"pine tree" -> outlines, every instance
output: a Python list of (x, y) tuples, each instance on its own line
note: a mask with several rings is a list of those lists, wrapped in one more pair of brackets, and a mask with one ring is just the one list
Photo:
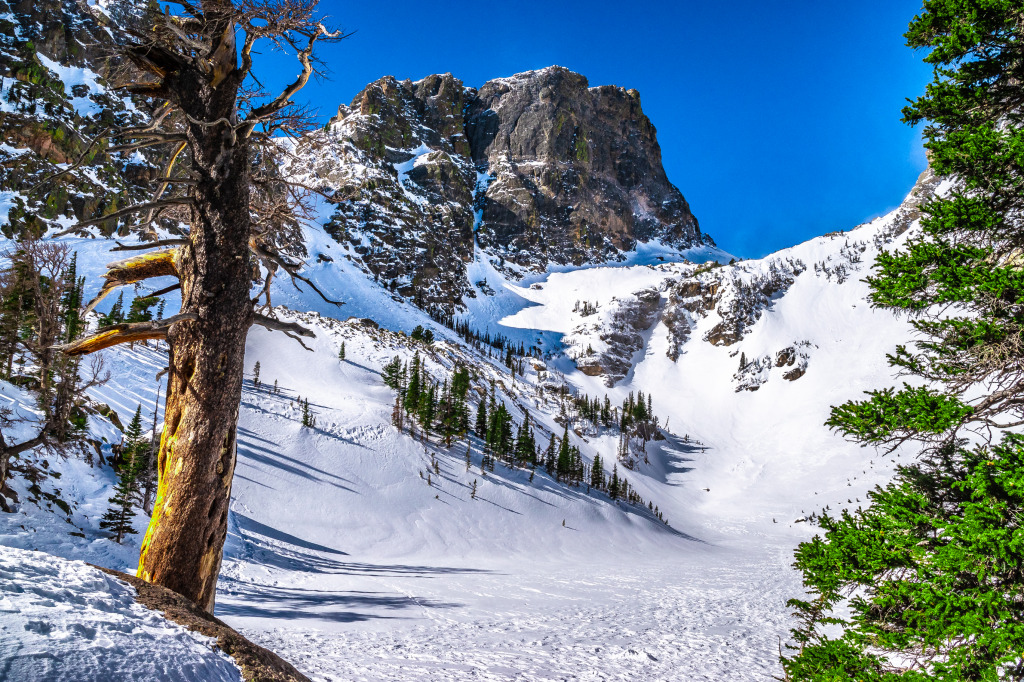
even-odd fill
[(404, 402), (404, 407), (409, 414), (418, 414), (419, 412), (421, 397), (423, 393), (423, 388), (421, 382), (421, 361), (419, 352), (416, 352), (410, 367)]
[(404, 418), (405, 412), (402, 405), (402, 399), (400, 394), (396, 394), (393, 407), (392, 416), (392, 424), (401, 431), (404, 430)]
[(535, 448), (536, 448), (533, 434), (531, 426), (531, 419), (528, 410), (525, 414), (524, 419), (518, 430), (513, 450), (515, 463), (520, 464), (530, 465), (534, 464)]
[(304, 399), (300, 398), (301, 414), (301, 423), (303, 427), (311, 428), (315, 428), (316, 424), (316, 419), (315, 414), (311, 408), (310, 409), (308, 398)]
[(568, 426), (566, 426), (560, 442), (556, 467), (557, 480), (564, 480), (569, 474), (572, 466), (568, 430)]
[(253, 382), (255, 390), (259, 390), (260, 386), (260, 363), (258, 360), (253, 367)]
[(123, 309), (124, 303), (123, 299), (124, 295), (122, 290), (119, 294), (109, 313), (101, 317), (99, 321), (100, 328), (121, 323), (125, 321)]
[(547, 473), (552, 476), (555, 474), (556, 466), (557, 439), (553, 432), (552, 434), (545, 455), (544, 465)]
[(17, 257), (11, 259), (10, 267), (0, 271), (0, 364), (3, 368), (3, 376), (8, 379), (13, 371), (14, 358), (19, 354), (19, 346), (22, 339), (21, 331), (27, 307), (26, 300), (29, 294), (23, 264)]
[(64, 276), (65, 281), (63, 285), (64, 293), (61, 303), (64, 332), (64, 338), (66, 342), (70, 342), (78, 338), (84, 329), (80, 315), (83, 299), (84, 278), (79, 278), (77, 274), (77, 251), (72, 257)]
[(487, 430), (488, 418), (485, 400), (481, 400), (478, 407), (474, 432), (477, 437), (482, 438), (486, 438)]
[[(895, 251), (880, 253), (869, 281), (872, 304), (908, 314), (920, 340), (913, 346), (899, 346), (888, 361), (901, 372), (919, 378), (918, 384), (871, 392), (866, 400), (835, 407), (827, 424), (861, 444), (889, 447), (914, 441), (922, 445), (916, 459), (898, 469), (895, 480), (869, 494), (869, 507), (816, 517), (823, 534), (797, 548), (796, 565), (811, 596), (791, 601), (799, 621), (790, 655), (782, 658), (787, 680), (928, 681), (1024, 680), (1024, 571), (1020, 524), (1024, 514), (1024, 438), (1007, 430), (1024, 419), (1024, 352), (1018, 340), (1024, 335), (1024, 274), (1019, 259), (1024, 242), (1024, 171), (1021, 166), (1024, 44), (1024, 21), (1019, 0), (927, 0), (905, 35), (909, 47), (922, 50), (935, 75), (925, 94), (903, 110), (906, 123), (928, 122), (923, 132), (933, 172), (956, 181), (948, 195), (931, 199), (922, 206), (921, 232)], [(981, 437), (969, 446), (965, 439), (973, 433)]]
[(603, 463), (599, 454), (595, 454), (595, 456), (591, 466), (591, 479), (590, 484), (592, 488), (599, 489), (602, 487), (604, 479)]
[(135, 515), (134, 508), (138, 494), (138, 479), (145, 461), (145, 444), (142, 433), (141, 403), (126, 431), (117, 468), (118, 479), (113, 496), (109, 498), (110, 506), (101, 518), (99, 527), (113, 533), (115, 542), (121, 543), (125, 535), (136, 533), (132, 525)]
[(129, 312), (124, 321), (131, 323), (149, 321), (153, 319), (153, 314), (149, 309), (158, 303), (160, 299), (153, 297), (134, 297), (130, 305)]
[(620, 480), (617, 473), (617, 463), (613, 467), (612, 479), (608, 487), (608, 493), (612, 500), (618, 499), (620, 495)]
[(346, 352), (344, 340), (340, 345), (338, 356), (338, 360), (344, 361)]
[[(425, 433), (428, 433), (433, 425), (437, 409), (437, 388), (436, 383), (430, 382), (429, 388), (422, 392), (419, 402), (419, 409), (418, 413), (419, 421)], [(425, 385), (426, 383), (420, 385)]]
[(385, 385), (394, 390), (401, 390), (402, 363), (400, 357), (396, 355), (393, 360), (384, 366), (382, 371), (382, 375)]

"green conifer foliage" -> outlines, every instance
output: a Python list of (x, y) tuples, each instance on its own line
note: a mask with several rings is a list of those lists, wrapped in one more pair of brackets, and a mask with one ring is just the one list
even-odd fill
[(383, 367), (382, 375), (385, 384), (394, 390), (402, 390), (402, 363), (400, 357), (396, 355), (393, 360)]
[(79, 314), (83, 301), (84, 278), (77, 277), (77, 252), (73, 254), (65, 275), (66, 282), (63, 287), (65, 292), (61, 302), (61, 307), (64, 329), (64, 337), (67, 343), (77, 339), (83, 330), (83, 324)]
[(101, 317), (99, 321), (99, 326), (103, 327), (121, 323), (125, 321), (124, 312), (124, 296), (122, 290), (119, 294), (109, 313)]
[(141, 405), (140, 404), (126, 431), (117, 469), (118, 479), (113, 496), (109, 498), (110, 506), (101, 519), (99, 527), (112, 532), (114, 541), (121, 543), (125, 535), (137, 533), (132, 525), (135, 514), (134, 508), (139, 492), (138, 481), (146, 460), (146, 449), (148, 445), (142, 435)]
[(410, 366), (404, 402), (405, 409), (411, 414), (419, 414), (420, 401), (423, 390), (421, 372), (421, 358), (417, 351)]
[(572, 468), (572, 464), (568, 430), (568, 426), (566, 426), (561, 439), (558, 451), (556, 467), (556, 473), (558, 480), (563, 480), (567, 478), (570, 473)]
[(148, 321), (153, 320), (153, 314), (150, 308), (159, 303), (160, 299), (156, 297), (136, 297), (131, 301), (129, 312), (125, 320), (130, 323)]
[(600, 455), (595, 455), (594, 459), (591, 466), (591, 477), (590, 486), (596, 489), (602, 489), (604, 482), (604, 478), (603, 463)]
[[(870, 493), (867, 508), (820, 516), (821, 535), (799, 547), (795, 561), (810, 595), (790, 601), (799, 620), (788, 655), (782, 657), (787, 680), (925, 681), (1024, 680), (1024, 439), (1010, 432), (1024, 422), (1024, 274), (1020, 256), (1024, 244), (1024, 12), (1019, 0), (927, 0), (906, 34), (908, 46), (922, 50), (935, 75), (925, 94), (903, 110), (905, 122), (927, 122), (924, 133), (933, 171), (957, 181), (952, 192), (923, 205), (922, 232), (897, 251), (880, 254), (870, 281), (873, 305), (909, 314), (920, 341), (900, 348), (888, 358), (893, 367), (927, 384), (871, 392), (867, 399), (834, 408), (828, 424), (856, 442), (879, 446), (920, 443), (917, 459), (899, 469), (893, 482)], [(980, 443), (968, 447), (965, 437), (981, 433)]]
[(481, 400), (478, 407), (476, 421), (474, 431), (477, 436), (481, 438), (486, 438), (488, 419), (486, 404), (486, 400)]

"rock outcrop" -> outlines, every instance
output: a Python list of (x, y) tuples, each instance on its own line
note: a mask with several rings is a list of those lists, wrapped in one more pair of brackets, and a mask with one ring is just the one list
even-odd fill
[(591, 376), (603, 376), (607, 386), (611, 387), (628, 375), (634, 364), (634, 355), (644, 347), (644, 334), (656, 323), (661, 307), (661, 292), (653, 288), (638, 291), (629, 296), (613, 300), (614, 309), (606, 323), (601, 326), (600, 340), (604, 345), (603, 351), (590, 353), (577, 359), (577, 365), (582, 372)]
[(613, 86), (590, 87), (584, 76), (556, 67), (487, 82), (472, 98), (468, 110), (467, 127), (474, 164), (492, 177), (481, 200), (482, 222), (479, 230), (481, 245), (498, 247), (522, 266), (592, 262), (611, 258), (634, 247), (637, 241), (660, 240), (683, 248), (711, 241), (703, 235), (683, 196), (666, 178), (654, 126), (642, 111), (639, 92)]

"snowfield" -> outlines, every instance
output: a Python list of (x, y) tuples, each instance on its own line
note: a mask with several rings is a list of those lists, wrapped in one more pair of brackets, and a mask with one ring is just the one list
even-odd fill
[[(813, 511), (861, 504), (868, 489), (888, 479), (894, 460), (846, 443), (822, 426), (831, 406), (893, 381), (883, 355), (910, 337), (907, 323), (868, 307), (863, 280), (878, 249), (898, 247), (897, 212), (850, 232), (822, 237), (764, 259), (715, 268), (656, 260), (545, 274), (530, 281), (506, 282), (480, 253), (471, 271), (498, 293), (472, 300), (468, 314), (477, 327), (538, 344), (547, 352), (545, 377), (532, 367), (516, 378), (436, 325), (438, 340), (430, 350), (394, 332), (433, 323), (422, 313), (377, 287), (344, 258), (344, 249), (318, 230), (309, 230), (309, 277), (347, 305), (341, 310), (281, 285), (273, 301), (304, 313), (278, 312), (315, 330), (309, 353), (284, 336), (255, 327), (248, 338), (246, 369), (260, 362), (260, 388), (248, 374), (242, 401), (230, 527), (215, 614), (316, 680), (763, 680), (778, 672), (778, 651), (791, 626), (785, 600), (801, 595), (799, 577), (790, 567), (794, 545), (814, 534), (803, 518)], [(541, 446), (560, 431), (558, 400), (537, 386), (552, 379), (617, 405), (631, 392), (643, 391), (673, 435), (650, 443), (634, 471), (618, 467), (643, 498), (659, 506), (670, 526), (643, 509), (555, 483), (544, 473), (503, 467), (481, 475), (481, 444), (473, 438), (468, 471), (465, 439), (449, 449), (400, 432), (390, 424), (394, 393), (381, 382), (380, 370), (395, 354), (408, 360), (418, 349), (437, 379), (457, 361), (473, 363), (481, 390), (493, 379), (517, 422), (529, 408)], [(133, 571), (140, 534), (117, 547), (96, 528), (114, 480), (110, 469), (71, 460), (52, 463), (64, 494), (73, 500), (70, 521), (25, 502), (16, 514), (0, 515), (0, 543)], [(641, 332), (627, 377), (609, 388), (601, 376), (584, 376), (570, 358), (590, 346), (600, 352), (616, 309), (641, 288), (660, 292), (657, 322)], [(63, 570), (76, 577), (39, 608), (65, 614), (96, 592), (129, 611), (124, 587), (81, 566), (6, 549), (2, 552), (4, 586), (54, 583)], [(150, 425), (163, 350), (138, 344), (106, 353), (114, 378), (95, 393), (127, 422), (139, 403)], [(689, 331), (672, 361), (673, 333), (666, 320), (678, 286), (695, 279), (717, 285), (715, 306), (685, 313)], [(22, 629), (33, 597), (5, 594), (24, 606), (0, 613), (5, 647), (35, 647), (44, 635)], [(802, 263), (751, 312), (729, 297), (775, 272), (780, 262)], [(617, 435), (584, 429), (572, 438), (586, 458), (614, 458)], [(102, 240), (80, 240), (79, 268), (94, 291), (106, 256)], [(736, 309), (745, 317), (738, 341), (724, 346), (704, 340)], [(99, 655), (82, 631), (67, 628), (61, 645), (86, 657)], [(314, 429), (301, 426), (299, 399), (308, 399), (317, 420)], [(578, 299), (596, 304), (597, 313), (585, 316), (573, 308)], [(795, 365), (777, 360), (787, 348), (794, 348)], [(151, 641), (188, 643), (169, 632)], [(3, 399), (18, 402), (19, 391), (4, 387)], [(112, 679), (87, 672), (63, 679)], [(782, 376), (795, 366), (805, 371), (793, 381)], [(332, 253), (334, 262), (318, 262), (317, 253)], [(347, 360), (336, 359), (344, 340)]]

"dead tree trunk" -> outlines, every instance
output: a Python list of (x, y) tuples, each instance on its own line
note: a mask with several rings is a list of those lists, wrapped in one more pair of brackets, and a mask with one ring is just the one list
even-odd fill
[(192, 173), (198, 180), (191, 190), (191, 245), (182, 248), (178, 263), (183, 313), (193, 313), (196, 319), (184, 320), (169, 328), (170, 368), (165, 408), (165, 425), (157, 460), (159, 485), (150, 527), (143, 542), (138, 576), (184, 595), (211, 612), (226, 534), (231, 485), (236, 459), (236, 429), (242, 385), (246, 334), (255, 317), (249, 294), (252, 269), (248, 246), (251, 219), (249, 210), (250, 168), (247, 145), (233, 144), (228, 121), (234, 114), (236, 90), (226, 83), (215, 89), (204, 83), (182, 84), (182, 89), (195, 91), (191, 102), (182, 101), (183, 110), (195, 121), (224, 121), (214, 126), (225, 129), (222, 135), (211, 135), (206, 123), (188, 125), (189, 145), (193, 152)]

